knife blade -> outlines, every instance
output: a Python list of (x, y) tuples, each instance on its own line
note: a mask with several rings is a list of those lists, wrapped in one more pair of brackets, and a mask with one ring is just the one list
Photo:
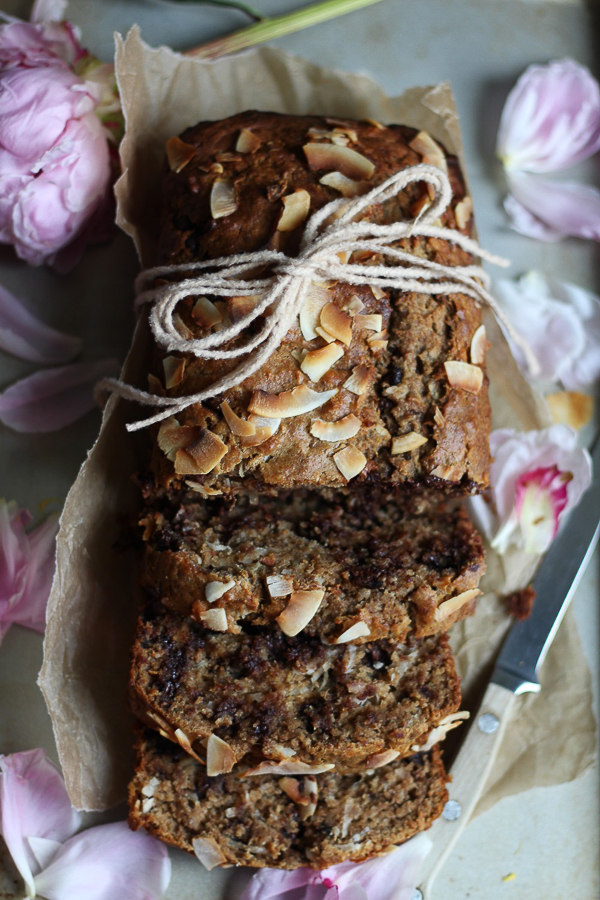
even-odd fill
[(429, 832), (433, 845), (424, 862), (418, 887), (412, 900), (430, 900), (433, 882), (469, 819), (482, 792), (500, 746), (517, 695), (540, 691), (539, 672), (549, 648), (598, 542), (600, 531), (600, 437), (592, 452), (593, 480), (580, 502), (564, 523), (544, 559), (533, 582), (537, 597), (530, 618), (513, 624), (503, 644), (481, 704), (471, 720), (472, 724), (450, 769), (452, 777), (449, 799), (442, 815)]

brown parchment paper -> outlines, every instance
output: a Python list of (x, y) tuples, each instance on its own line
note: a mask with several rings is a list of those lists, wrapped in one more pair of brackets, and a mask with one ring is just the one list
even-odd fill
[[(131, 767), (131, 724), (125, 700), (129, 648), (135, 614), (135, 564), (132, 555), (115, 550), (119, 517), (135, 509), (137, 500), (129, 478), (140, 462), (138, 445), (124, 429), (124, 422), (140, 414), (113, 398), (106, 408), (100, 435), (69, 494), (58, 539), (57, 572), (51, 596), (40, 683), (53, 721), (59, 754), (72, 803), (82, 809), (103, 809), (123, 799)], [(270, 48), (211, 63), (185, 58), (166, 48), (148, 49), (135, 27), (124, 40), (116, 36), (116, 68), (127, 124), (122, 150), (123, 174), (117, 185), (118, 224), (134, 238), (143, 267), (153, 262), (157, 225), (158, 186), (166, 139), (202, 119), (217, 119), (251, 108), (300, 114), (326, 114), (409, 124), (428, 131), (462, 159), (461, 133), (449, 85), (413, 89), (398, 97), (388, 97), (370, 78), (328, 70)], [(567, 616), (544, 666), (542, 694), (520, 701), (479, 809), (486, 808), (504, 796), (536, 786), (570, 780), (583, 773), (592, 763), (595, 738), (590, 679), (571, 616)], [(484, 685), (492, 659), (510, 622), (495, 594), (527, 583), (539, 560), (514, 551), (502, 559), (490, 551), (484, 589), (476, 616), (454, 628), (452, 637), (468, 703)], [(545, 403), (524, 381), (494, 320), (488, 315), (487, 328), (493, 344), (488, 357), (495, 427), (539, 428), (549, 423)], [(146, 324), (139, 323), (125, 368), (126, 379), (144, 385), (149, 341)]]

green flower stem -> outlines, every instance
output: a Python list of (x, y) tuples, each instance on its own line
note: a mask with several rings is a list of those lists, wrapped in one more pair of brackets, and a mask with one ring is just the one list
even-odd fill
[(277, 17), (269, 18), (244, 28), (224, 37), (209, 42), (187, 51), (184, 55), (208, 59), (228, 55), (326, 21), (337, 16), (369, 6), (382, 0), (326, 0), (300, 10)]

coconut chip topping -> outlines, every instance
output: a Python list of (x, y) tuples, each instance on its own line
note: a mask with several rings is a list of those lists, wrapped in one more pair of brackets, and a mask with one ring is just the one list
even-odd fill
[(261, 390), (254, 390), (248, 408), (252, 413), (269, 418), (288, 418), (303, 414), (321, 406), (337, 394), (337, 389), (321, 392), (317, 392), (303, 384), (289, 391), (274, 394)]
[(413, 431), (403, 435), (393, 438), (391, 452), (392, 455), (396, 455), (417, 449), (429, 440), (425, 436)]
[(211, 630), (220, 632), (224, 632), (228, 631), (227, 615), (223, 608), (214, 608), (216, 609), (202, 610), (197, 612), (197, 618)]
[(450, 714), (442, 719), (438, 725), (429, 734), (424, 744), (420, 745), (414, 745), (410, 748), (416, 752), (426, 752), (432, 749), (435, 744), (445, 739), (448, 732), (459, 726), (464, 721), (469, 719), (470, 713), (465, 710)]
[(290, 232), (296, 229), (304, 222), (308, 215), (311, 201), (310, 195), (305, 189), (300, 189), (293, 193), (282, 198), (284, 209), (277, 225), (277, 231)]
[(484, 362), (487, 349), (491, 346), (487, 340), (485, 326), (481, 325), (476, 330), (473, 335), (471, 343), (470, 352), (471, 363), (474, 365), (482, 365)]
[(174, 136), (167, 141), (165, 146), (168, 163), (171, 170), (178, 173), (188, 164), (193, 157), (196, 151), (195, 147), (184, 142), (177, 136)]
[(362, 621), (358, 621), (343, 632), (338, 637), (335, 641), (335, 644), (347, 643), (362, 637), (367, 637), (370, 633), (370, 629), (366, 622)]
[(439, 607), (435, 611), (435, 620), (441, 621), (451, 615), (463, 606), (482, 594), (481, 589), (475, 588), (461, 593), (441, 603)]
[(270, 774), (279, 775), (315, 775), (330, 771), (335, 768), (335, 764), (331, 763), (325, 764), (311, 764), (289, 759), (285, 759), (280, 761), (265, 760), (255, 767), (244, 772), (240, 777), (247, 777)]
[(358, 475), (365, 467), (367, 463), (367, 457), (359, 450), (351, 445), (337, 452), (333, 457), (334, 462), (340, 472), (347, 481), (349, 481)]
[(235, 150), (239, 153), (253, 153), (261, 144), (261, 139), (254, 133), (248, 129), (242, 128), (237, 140)]
[(237, 207), (234, 187), (232, 183), (229, 179), (217, 178), (215, 181), (211, 190), (210, 200), (211, 214), (214, 219), (226, 217), (236, 211)]
[(272, 598), (276, 598), (288, 596), (293, 593), (293, 583), (284, 577), (277, 575), (269, 575), (266, 577), (267, 589), (269, 594)]
[(195, 837), (192, 841), (193, 850), (197, 858), (204, 866), (209, 871), (216, 867), (227, 863), (227, 858), (225, 857), (216, 841), (211, 837), (204, 838), (200, 837)]
[[(333, 340), (339, 340), (348, 347), (352, 339), (352, 318), (348, 313), (344, 311), (334, 302), (330, 301), (321, 309), (319, 321), (321, 329)], [(355, 319), (360, 318), (356, 315)], [(320, 331), (318, 333), (322, 335)]]
[(348, 178), (359, 180), (370, 178), (375, 170), (375, 165), (363, 155), (348, 147), (324, 143), (310, 143), (304, 145), (303, 149), (311, 170), (327, 169), (339, 172)]
[(300, 365), (301, 370), (314, 382), (318, 382), (321, 378), (332, 366), (332, 365), (344, 355), (344, 348), (338, 342), (333, 342), (320, 349), (310, 351), (306, 353)]
[(312, 435), (323, 441), (335, 442), (347, 440), (356, 436), (361, 428), (362, 423), (360, 419), (354, 415), (350, 414), (334, 422), (329, 422), (318, 419), (313, 422), (310, 430)]
[(227, 451), (227, 447), (219, 437), (207, 429), (200, 428), (198, 435), (192, 442), (177, 450), (175, 457), (175, 473), (187, 475), (197, 474), (204, 475), (209, 473), (216, 467)]
[(376, 769), (384, 766), (396, 759), (400, 754), (398, 750), (388, 749), (371, 755), (365, 761), (365, 768), (370, 769)]
[(208, 603), (213, 603), (220, 598), (232, 588), (236, 585), (235, 580), (230, 580), (226, 582), (214, 581), (208, 582), (205, 586), (205, 598)]
[(237, 436), (244, 437), (248, 437), (256, 435), (256, 425), (249, 421), (238, 416), (231, 408), (227, 401), (223, 401), (220, 407), (224, 417), (232, 433)]
[(207, 775), (211, 777), (231, 772), (236, 762), (236, 757), (230, 745), (215, 734), (211, 734), (208, 739), (206, 747), (207, 751), (206, 767)]
[(292, 637), (301, 632), (311, 620), (318, 610), (325, 595), (325, 590), (309, 590), (305, 591), (296, 591), (291, 594), (290, 600), (284, 610), (276, 619), (282, 631), (287, 635)]
[(454, 387), (460, 388), (474, 394), (479, 393), (483, 382), (483, 372), (478, 366), (455, 360), (448, 360), (444, 364), (449, 383)]
[(373, 370), (363, 366), (357, 366), (353, 368), (352, 374), (343, 385), (345, 389), (359, 396), (365, 393), (369, 387)]
[(223, 317), (221, 311), (216, 307), (214, 303), (204, 296), (200, 296), (196, 301), (191, 314), (193, 319), (202, 327), (207, 329), (222, 323)]
[(185, 358), (181, 358), (170, 356), (163, 358), (163, 366), (165, 374), (165, 387), (168, 389), (174, 388), (182, 382), (186, 364)]

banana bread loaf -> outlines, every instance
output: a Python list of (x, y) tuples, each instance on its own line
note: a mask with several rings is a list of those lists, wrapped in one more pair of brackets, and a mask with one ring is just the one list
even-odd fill
[[(400, 292), (331, 280), (314, 284), (298, 320), (268, 361), (243, 383), (208, 401), (193, 405), (155, 428), (152, 470), (160, 484), (180, 487), (186, 482), (205, 494), (298, 487), (345, 487), (349, 481), (430, 486), (466, 493), (482, 491), (489, 481), (489, 411), (484, 363), (485, 340), (478, 303), (463, 293), (429, 295), (418, 291)], [(424, 162), (447, 170), (454, 196), (440, 224), (471, 234), (471, 204), (456, 160), (426, 134), (404, 126), (381, 127), (376, 123), (248, 112), (217, 122), (203, 122), (168, 142), (169, 169), (165, 177), (163, 214), (157, 264), (178, 265), (269, 247), (293, 256), (297, 252), (305, 219), (329, 201), (364, 192), (403, 168)], [(150, 389), (174, 398), (200, 392), (233, 368), (232, 360), (200, 360), (190, 354), (157, 352)], [(244, 317), (255, 298), (186, 296), (177, 306), (177, 327), (183, 336), (202, 337)], [(420, 181), (401, 190), (393, 200), (373, 204), (362, 217), (377, 223), (412, 220), (430, 201), (430, 186)], [(472, 264), (472, 256), (456, 244), (436, 237), (413, 237), (400, 243), (417, 257), (452, 266)], [(357, 250), (350, 259), (369, 265), (386, 263), (379, 253)], [(256, 333), (256, 325), (225, 346), (227, 350)]]
[(446, 776), (437, 746), (427, 753), (420, 753), (377, 769), (350, 776), (333, 772), (299, 778), (270, 775), (241, 777), (238, 773), (207, 777), (205, 767), (185, 754), (181, 748), (148, 729), (140, 729), (137, 742), (137, 769), (129, 790), (130, 811), (129, 822), (133, 829), (141, 828), (169, 844), (197, 854), (207, 867), (235, 865), (292, 869), (305, 866), (321, 869), (345, 860), (359, 861), (386, 852), (431, 825), (441, 813), (447, 799)]

